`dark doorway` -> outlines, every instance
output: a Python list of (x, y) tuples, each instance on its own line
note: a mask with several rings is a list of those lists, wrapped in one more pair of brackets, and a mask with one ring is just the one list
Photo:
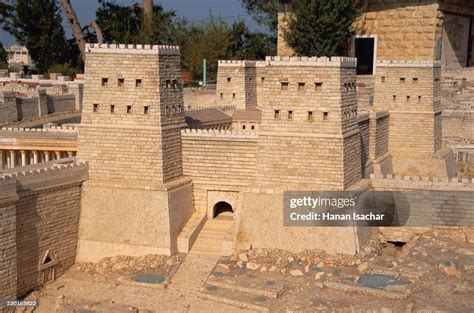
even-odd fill
[(222, 201), (215, 204), (213, 210), (213, 218), (215, 218), (221, 214), (225, 212), (229, 212), (232, 213), (234, 212), (231, 205), (229, 203)]
[(355, 56), (357, 59), (357, 75), (373, 75), (374, 66), (375, 48), (375, 38), (355, 38)]

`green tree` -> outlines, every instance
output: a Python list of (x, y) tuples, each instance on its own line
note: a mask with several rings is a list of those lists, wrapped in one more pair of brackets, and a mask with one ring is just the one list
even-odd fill
[(71, 66), (68, 62), (64, 64), (56, 64), (52, 66), (52, 67), (47, 70), (48, 74), (53, 73), (60, 73), (65, 76), (70, 76), (68, 77), (74, 78), (77, 74), (82, 73), (81, 69), (76, 67)]
[(7, 14), (2, 17), (3, 28), (14, 36), (18, 43), (27, 47), (39, 73), (43, 73), (54, 64), (59, 63), (66, 63), (69, 59), (68, 53), (70, 49), (66, 40), (62, 23), (62, 16), (55, 0), (17, 0), (13, 6), (7, 9), (1, 8)]
[(2, 43), (0, 41), (0, 69), (8, 69), (8, 54), (5, 50)]
[(242, 0), (243, 5), (246, 10), (253, 18), (258, 24), (262, 25), (267, 27), (271, 34), (276, 35), (277, 30), (278, 26), (278, 20), (277, 16), (278, 10), (278, 1), (272, 0)]
[(182, 47), (182, 58), (183, 68), (191, 72), (192, 80), (195, 85), (202, 77), (202, 65), (203, 59), (207, 59), (207, 64), (208, 82), (212, 83), (216, 80), (217, 74), (218, 60), (233, 59), (247, 59), (249, 60), (262, 59), (267, 55), (273, 54), (276, 48), (272, 36), (264, 33), (250, 31), (243, 21), (237, 21), (231, 25), (227, 24), (224, 20), (217, 18), (211, 16), (207, 22), (191, 27), (185, 37), (186, 41)]
[(165, 11), (161, 5), (153, 5), (152, 12), (152, 17), (145, 18), (143, 10), (138, 3), (133, 4), (129, 6), (121, 5), (111, 1), (99, 0), (100, 6), (96, 12), (96, 21), (103, 33), (105, 42), (110, 42), (132, 44), (157, 44), (168, 43), (172, 40), (174, 11)]
[(354, 22), (365, 10), (365, 2), (358, 0), (301, 0), (292, 2), (291, 14), (288, 20), (288, 26), (284, 32), (285, 39), (289, 46), (294, 50), (297, 55), (314, 56), (323, 56), (346, 55), (348, 52), (348, 43), (349, 39), (353, 34), (353, 30), (352, 26)]

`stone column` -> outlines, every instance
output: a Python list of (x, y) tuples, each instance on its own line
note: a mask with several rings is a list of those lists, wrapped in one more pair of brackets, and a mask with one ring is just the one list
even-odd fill
[(0, 169), (3, 169), (4, 167), (4, 151), (2, 150), (0, 150)]
[(32, 152), (33, 158), (33, 164), (37, 164), (38, 162), (38, 151), (33, 150)]
[(21, 150), (21, 166), (25, 166), (27, 165), (26, 158), (26, 152), (25, 150)]
[(57, 160), (61, 159), (61, 153), (62, 152), (58, 151), (53, 152), (55, 153), (56, 159)]
[(68, 153), (67, 151), (68, 157), (73, 157), (73, 152), (72, 151), (68, 151)]
[(10, 150), (10, 167), (8, 168), (14, 168), (16, 166), (16, 162), (15, 158), (16, 158), (15, 154), (15, 150)]
[(48, 151), (44, 151), (44, 152), (45, 160), (44, 158), (45, 162), (51, 161), (50, 160), (50, 152)]

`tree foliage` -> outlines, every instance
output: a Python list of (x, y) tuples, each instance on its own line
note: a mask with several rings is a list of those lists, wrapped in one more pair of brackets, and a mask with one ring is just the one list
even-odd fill
[(266, 26), (271, 33), (275, 35), (277, 31), (278, 25), (278, 20), (277, 16), (278, 10), (278, 6), (277, 1), (273, 0), (242, 0), (243, 5), (246, 10), (253, 18), (258, 24)]
[(64, 64), (56, 64), (49, 68), (47, 71), (48, 74), (53, 73), (60, 73), (65, 76), (67, 76), (73, 78), (82, 71), (79, 68), (71, 66), (68, 62)]
[(0, 41), (0, 69), (8, 69), (8, 54), (5, 50), (2, 43)]
[(182, 48), (183, 68), (191, 72), (193, 81), (201, 80), (202, 74), (202, 65), (203, 59), (207, 60), (208, 81), (211, 83), (216, 80), (218, 60), (227, 59), (262, 59), (267, 55), (273, 54), (276, 48), (273, 39), (270, 35), (262, 33), (250, 31), (243, 21), (237, 21), (231, 26), (221, 19), (212, 17), (207, 22), (200, 25), (194, 26), (188, 29), (185, 42), (182, 43)]
[(175, 16), (175, 11), (165, 11), (161, 5), (153, 5), (153, 9), (151, 21), (145, 22), (144, 12), (137, 2), (129, 6), (125, 5), (121, 5), (111, 1), (99, 0), (100, 6), (96, 12), (96, 21), (103, 33), (105, 42), (110, 42), (134, 44), (159, 44), (168, 43), (171, 38), (173, 27), (173, 19)]
[(35, 63), (39, 72), (45, 72), (47, 68), (57, 63), (66, 63), (70, 58), (68, 52), (72, 51), (66, 40), (62, 23), (62, 16), (55, 0), (17, 0), (13, 6), (8, 8), (2, 7), (2, 14), (5, 13), (2, 18), (3, 26), (5, 30), (13, 35), (18, 43), (27, 47), (33, 60)]
[(354, 22), (363, 12), (365, 8), (365, 4), (360, 0), (301, 0), (292, 2), (292, 8), (288, 20), (288, 26), (284, 33), (285, 39), (289, 46), (294, 50), (297, 55), (314, 56), (323, 56), (346, 55), (348, 52), (348, 43), (349, 39), (353, 34), (352, 26)]

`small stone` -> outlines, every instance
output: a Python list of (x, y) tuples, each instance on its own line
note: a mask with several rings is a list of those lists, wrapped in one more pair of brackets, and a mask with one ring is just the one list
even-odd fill
[(289, 263), (293, 262), (295, 259), (293, 257), (288, 257), (287, 261), (288, 259), (288, 262), (291, 262)]
[(257, 270), (260, 266), (261, 265), (252, 262), (248, 262), (250, 263), (247, 263), (246, 267), (251, 270)]
[(439, 264), (439, 268), (442, 273), (449, 277), (455, 277), (460, 278), (461, 276), (461, 274), (457, 269), (454, 263), (450, 260), (445, 260)]
[(317, 272), (315, 275), (315, 280), (319, 280), (325, 273), (326, 272)]
[(324, 288), (324, 285), (320, 282), (316, 282), (315, 285), (320, 288), (322, 288), (320, 289)]
[(136, 307), (131, 306), (127, 309), (131, 312), (134, 313), (139, 313), (139, 311)]
[(117, 263), (113, 265), (112, 268), (113, 271), (121, 271), (127, 268), (127, 266), (125, 264), (121, 263)]
[(247, 262), (249, 261), (248, 256), (248, 255), (244, 253), (240, 253), (242, 254), (239, 254), (239, 260), (243, 262)]
[(398, 263), (394, 261), (392, 261), (392, 263), (393, 267), (397, 267)]
[(236, 263), (239, 268), (242, 268), (243, 266), (243, 262), (239, 260), (240, 261), (236, 261), (238, 262)]
[(305, 270), (306, 273), (310, 272), (309, 271), (310, 266), (308, 265), (306, 265), (304, 270)]
[(462, 254), (467, 256), (471, 256), (474, 255), (474, 250), (471, 249), (461, 248), (456, 251), (460, 254)]
[(60, 295), (56, 298), (59, 300), (63, 299), (66, 297), (64, 295)]
[(262, 272), (266, 272), (267, 271), (267, 267), (266, 266), (262, 266), (260, 270)]
[(295, 276), (294, 277), (298, 276), (302, 276), (304, 275), (302, 271), (298, 269), (294, 269), (296, 270), (292, 270), (289, 272), (291, 276)]
[(273, 272), (277, 270), (278, 268), (276, 266), (272, 266), (269, 268), (269, 272)]
[(364, 262), (362, 263), (358, 266), (358, 270), (359, 272), (363, 272), (367, 270), (368, 268), (368, 262)]
[(229, 269), (229, 266), (225, 264), (219, 263), (218, 266), (224, 268), (225, 269)]
[(324, 261), (323, 263), (322, 261), (318, 263), (317, 266), (318, 267), (322, 268), (323, 267), (325, 266)]
[(171, 259), (169, 259), (165, 262), (167, 266), (171, 266), (173, 263)]
[(282, 269), (281, 272), (283, 274), (287, 273), (286, 272), (286, 269)]
[(362, 263), (360, 259), (357, 259), (355, 262), (356, 265), (358, 265)]

